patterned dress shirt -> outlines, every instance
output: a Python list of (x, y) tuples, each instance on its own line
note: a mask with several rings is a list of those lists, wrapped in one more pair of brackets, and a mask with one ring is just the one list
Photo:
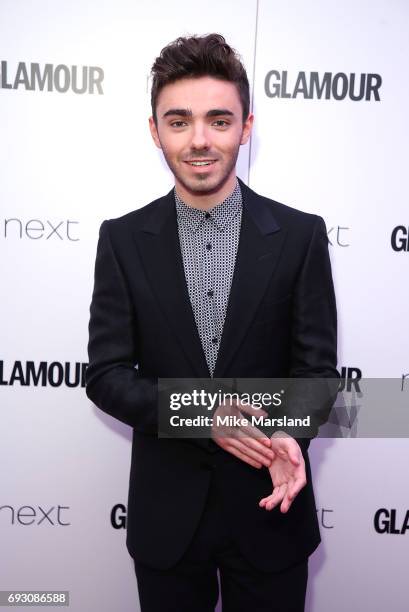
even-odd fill
[(242, 196), (237, 179), (234, 191), (223, 201), (207, 212), (187, 205), (183, 202), (175, 191), (175, 199), (179, 237), (188, 292), (197, 328), (211, 377), (213, 376), (222, 334), (239, 241), (242, 212)]

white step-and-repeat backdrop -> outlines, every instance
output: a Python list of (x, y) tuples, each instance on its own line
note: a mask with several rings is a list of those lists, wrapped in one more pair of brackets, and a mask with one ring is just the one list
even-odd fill
[[(169, 190), (173, 180), (149, 135), (149, 70), (161, 48), (179, 35), (220, 31), (242, 56), (252, 85), (255, 130), (252, 142), (241, 150), (238, 174), (256, 191), (292, 206), (322, 215), (327, 223), (339, 311), (339, 367), (345, 377), (393, 377), (409, 397), (409, 292), (408, 111), (409, 5), (403, 0), (322, 0), (281, 2), (277, 0), (211, 0), (200, 6), (186, 0), (143, 2), (138, 0), (0, 1), (0, 231), (2, 298), (0, 358), (0, 589), (70, 590), (70, 608), (76, 612), (139, 611), (134, 567), (125, 547), (126, 505), (132, 430), (92, 407), (84, 392), (88, 316), (97, 235), (101, 222), (141, 206)], [(409, 559), (409, 442), (402, 439), (321, 439), (313, 441), (310, 450), (323, 543), (311, 558), (307, 612), (407, 612), (409, 606), (407, 571)]]

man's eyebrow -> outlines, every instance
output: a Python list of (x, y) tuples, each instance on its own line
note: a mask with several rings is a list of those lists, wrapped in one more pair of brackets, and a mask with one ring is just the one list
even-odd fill
[[(163, 113), (163, 118), (170, 116), (193, 117), (192, 109), (180, 108), (172, 108)], [(206, 117), (225, 116), (232, 116), (235, 114), (230, 110), (225, 108), (219, 109), (217, 108), (209, 110), (206, 114)]]
[(168, 116), (174, 115), (186, 117), (191, 117), (193, 113), (190, 109), (182, 108), (171, 108), (163, 114), (163, 118), (167, 117)]
[(213, 110), (209, 110), (206, 114), (207, 117), (221, 116), (233, 116), (234, 114), (233, 112), (228, 109), (211, 109)]

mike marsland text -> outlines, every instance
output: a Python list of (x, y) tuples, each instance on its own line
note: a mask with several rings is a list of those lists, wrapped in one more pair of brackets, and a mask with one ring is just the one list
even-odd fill
[(169, 420), (171, 427), (210, 427), (214, 426), (219, 427), (225, 426), (230, 427), (245, 427), (251, 425), (257, 427), (310, 427), (310, 415), (303, 418), (293, 418), (285, 416), (277, 418), (258, 416), (243, 417), (233, 416), (224, 416), (218, 415), (214, 417), (199, 415), (195, 417), (182, 417), (178, 415), (172, 415)]

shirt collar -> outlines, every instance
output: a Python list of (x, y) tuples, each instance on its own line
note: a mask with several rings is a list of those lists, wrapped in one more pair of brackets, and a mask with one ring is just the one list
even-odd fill
[[(195, 208), (186, 204), (177, 194), (176, 189), (174, 190), (176, 209), (178, 221), (192, 231), (196, 231), (206, 220), (213, 222), (217, 229), (222, 231), (238, 215), (242, 208), (242, 195), (238, 181), (236, 179), (236, 184), (232, 193), (223, 201), (207, 211)], [(210, 214), (210, 218), (206, 217), (207, 212)]]

